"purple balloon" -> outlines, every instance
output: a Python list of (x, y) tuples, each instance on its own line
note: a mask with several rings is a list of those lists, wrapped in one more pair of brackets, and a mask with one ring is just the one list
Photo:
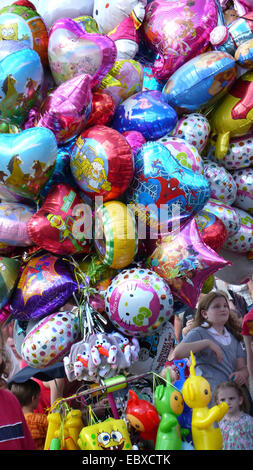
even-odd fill
[(35, 127), (45, 127), (51, 130), (54, 134), (58, 143), (63, 144), (69, 141), (74, 137), (79, 135), (83, 130), (91, 112), (92, 96), (90, 84), (90, 75), (83, 74), (75, 77), (63, 83), (48, 95), (42, 104), (41, 108), (35, 120)]
[(70, 265), (66, 262), (51, 254), (44, 254), (44, 255), (32, 258), (30, 260), (25, 267), (21, 275), (16, 289), (10, 303), (10, 310), (13, 318), (20, 320), (39, 319), (48, 315), (64, 305), (66, 302), (78, 288), (78, 283), (75, 281), (71, 271)]

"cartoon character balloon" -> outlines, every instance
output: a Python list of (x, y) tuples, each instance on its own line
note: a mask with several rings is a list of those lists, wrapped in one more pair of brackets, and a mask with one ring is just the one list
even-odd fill
[(96, 21), (100, 30), (104, 35), (115, 29), (122, 21), (130, 16), (136, 19), (136, 22), (140, 24), (143, 20), (145, 15), (145, 8), (147, 4), (147, 0), (111, 0), (108, 2), (105, 0), (94, 0), (93, 15), (92, 15)]
[(154, 405), (145, 400), (139, 398), (137, 394), (132, 390), (130, 388), (129, 393), (130, 396), (127, 402), (126, 413), (126, 417), (132, 427), (140, 433), (140, 437), (145, 440), (153, 440), (154, 444), (156, 442), (157, 432), (160, 421), (160, 418), (156, 409)]
[(147, 336), (159, 329), (168, 321), (173, 311), (173, 299), (169, 287), (160, 276), (147, 269), (135, 268), (131, 269), (127, 268), (116, 275), (107, 289), (105, 300), (105, 306), (106, 312), (111, 321), (119, 331), (126, 335), (138, 337)]
[(241, 18), (237, 18), (232, 22), (228, 25), (219, 25), (215, 27), (212, 31), (210, 35), (210, 41), (212, 45), (216, 50), (220, 50), (225, 51), (232, 55), (235, 55), (236, 49), (247, 41), (253, 38), (253, 30), (252, 23), (253, 15), (252, 11), (245, 15)]
[(203, 174), (204, 165), (201, 157), (198, 152), (196, 148), (185, 140), (178, 137), (173, 137), (167, 133), (166, 135), (157, 140), (157, 142), (161, 143), (166, 146), (166, 147), (170, 152), (180, 163), (183, 167), (188, 168), (195, 172), (201, 173)]
[(156, 0), (148, 4), (145, 17), (142, 28), (142, 31), (145, 42), (151, 49), (158, 53), (158, 57), (153, 64), (153, 73), (156, 78), (163, 79), (168, 79), (178, 68), (201, 52), (205, 50), (209, 43), (209, 36), (211, 31), (217, 24), (218, 18), (217, 9), (215, 1), (198, 0), (193, 3), (181, 2), (173, 1), (167, 2), (163, 0)]
[(105, 421), (99, 422), (95, 424), (89, 426), (83, 427), (80, 433), (78, 440), (78, 445), (81, 450), (98, 450), (102, 451), (109, 450), (132, 450), (132, 445), (125, 421), (122, 419), (118, 419), (110, 418)]
[(83, 0), (64, 0), (64, 2), (61, 0), (55, 0), (52, 3), (51, 0), (45, 0), (41, 1), (39, 0), (35, 0), (38, 2), (37, 9), (38, 12), (42, 17), (47, 26), (49, 31), (51, 27), (59, 18), (76, 18), (83, 15), (87, 15), (92, 16), (94, 3), (94, 0), (86, 0), (84, 3)]

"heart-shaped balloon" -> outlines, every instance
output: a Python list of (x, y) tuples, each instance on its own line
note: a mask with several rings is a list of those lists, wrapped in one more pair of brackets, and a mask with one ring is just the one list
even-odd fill
[(147, 261), (147, 265), (151, 268), (169, 284), (172, 293), (182, 301), (195, 309), (196, 304), (204, 282), (212, 274), (230, 263), (222, 258), (213, 250), (204, 243), (198, 229), (195, 219), (193, 218), (190, 222), (185, 225), (179, 233), (170, 235), (158, 241), (156, 248)]
[(39, 55), (43, 66), (46, 66), (48, 57), (47, 51), (48, 47), (48, 34), (46, 26), (36, 9), (31, 7), (31, 4), (16, 5), (14, 2), (13, 4), (5, 7), (0, 10), (0, 40), (13, 40), (21, 42), (28, 48), (34, 49)]
[[(56, 160), (56, 163), (52, 173), (48, 181), (41, 191), (40, 196), (42, 199), (45, 198), (52, 187), (57, 184), (69, 184), (74, 187), (76, 186), (70, 169), (70, 149), (62, 145), (59, 149)], [(71, 145), (73, 145), (74, 141), (70, 141)]]
[(36, 128), (28, 129), (16, 134), (0, 134), (0, 197), (6, 200), (13, 201), (17, 200), (16, 195), (28, 200), (36, 200), (46, 182), (47, 182), (54, 167), (57, 156), (58, 149), (56, 140), (54, 134), (47, 128)]
[(111, 69), (116, 59), (117, 51), (114, 41), (105, 35), (86, 32), (83, 26), (70, 18), (63, 18), (56, 21), (52, 27), (49, 34), (48, 53), (49, 63), (57, 86), (79, 74), (88, 74), (92, 77), (91, 82), (92, 88), (98, 85)]
[(223, 246), (225, 250), (226, 249), (236, 253), (247, 253), (253, 250), (253, 219), (251, 215), (247, 212), (241, 209), (234, 207), (234, 209), (238, 216), (240, 221), (240, 226), (238, 231), (233, 235), (227, 238)]
[(253, 168), (245, 168), (243, 169), (237, 170), (233, 172), (233, 178), (235, 182), (237, 187), (237, 191), (236, 198), (234, 202), (235, 206), (248, 212), (251, 214), (253, 213)]
[(223, 203), (223, 202), (211, 198), (205, 205), (203, 209), (205, 211), (215, 215), (223, 222), (226, 228), (228, 237), (233, 236), (239, 230), (240, 226), (240, 221), (239, 216), (234, 207)]
[(210, 212), (204, 211), (206, 210), (202, 210), (195, 216), (195, 220), (198, 228), (202, 236), (204, 243), (217, 252), (221, 249), (224, 244), (227, 237), (227, 231), (225, 226), (221, 219), (220, 219), (215, 215)]
[(32, 216), (35, 212), (35, 208), (23, 204), (7, 202), (2, 202), (0, 205), (0, 242), (8, 245), (15, 246), (29, 246), (33, 244), (33, 243), (28, 234), (27, 229), (27, 223)]
[(20, 262), (15, 259), (3, 257), (0, 257), (0, 308), (4, 306), (7, 302), (11, 295), (16, 285), (19, 273), (20, 267)]
[(170, 75), (186, 62), (200, 53), (209, 45), (209, 36), (211, 31), (217, 24), (218, 19), (217, 8), (215, 0), (197, 0), (193, 2), (185, 2), (158, 0), (156, 0), (147, 5), (145, 17), (141, 30), (146, 44), (153, 50), (159, 54), (159, 58), (154, 62), (153, 69), (153, 73), (156, 78), (163, 79), (168, 79)]
[(43, 80), (43, 70), (39, 55), (33, 50), (29, 48), (21, 48), (22, 46), (15, 42), (13, 46), (13, 41), (1, 41), (0, 66), (0, 120), (6, 121), (12, 124), (21, 125), (28, 115), (29, 110), (32, 108)]
[(90, 243), (89, 241), (92, 237), (92, 209), (86, 205), (74, 189), (70, 185), (62, 184), (58, 185), (54, 185), (46, 197), (42, 206), (30, 219), (27, 224), (28, 233), (32, 241), (39, 247), (56, 254), (69, 255), (79, 253), (90, 253)]
[(116, 129), (120, 132), (133, 130), (141, 132), (147, 140), (153, 140), (158, 139), (174, 128), (178, 119), (176, 111), (172, 107), (168, 105), (162, 92), (149, 90), (134, 94), (124, 101), (117, 107), (112, 125)]
[(165, 232), (166, 232), (173, 221), (181, 221), (186, 219), (191, 216), (194, 212), (198, 212), (208, 200), (210, 196), (210, 189), (208, 181), (200, 174), (194, 172), (188, 168), (184, 168), (165, 146), (157, 142), (146, 142), (135, 156), (135, 165), (136, 169), (134, 178), (126, 196), (128, 202), (137, 213), (140, 218), (146, 218), (150, 226), (157, 230), (158, 222)]
[(72, 173), (76, 183), (89, 197), (93, 199), (97, 196), (103, 196), (104, 201), (118, 198), (128, 187), (133, 177), (134, 171), (134, 163), (131, 148), (126, 139), (117, 131), (106, 126), (98, 125), (90, 128), (83, 132), (78, 138), (72, 149), (70, 165)]
[(141, 91), (142, 91), (143, 81), (144, 76), (143, 71), (142, 65), (138, 62), (134, 60), (117, 60), (114, 65), (110, 71), (102, 81), (98, 89), (103, 91), (113, 97), (116, 106), (117, 106), (124, 101), (129, 97)]
[(63, 144), (67, 142), (82, 132), (89, 117), (91, 109), (92, 96), (90, 86), (90, 75), (83, 74), (74, 77), (71, 79), (63, 83), (50, 93), (43, 102), (40, 110), (35, 120), (35, 127), (45, 127), (49, 129), (54, 133), (58, 143)]
[(181, 138), (185, 140), (189, 144), (195, 147), (198, 151), (201, 154), (207, 143), (211, 130), (210, 124), (207, 118), (203, 114), (197, 113), (190, 113), (190, 114), (183, 116), (178, 122), (175, 128), (173, 129), (172, 134), (175, 137)]
[(202, 159), (198, 151), (194, 146), (183, 139), (166, 134), (166, 135), (157, 140), (157, 142), (162, 143), (181, 164), (184, 167), (188, 168), (195, 172), (202, 173), (204, 168)]
[(211, 194), (211, 198), (218, 200), (226, 204), (233, 204), (236, 198), (237, 192), (237, 187), (232, 175), (223, 167), (214, 162), (204, 162), (204, 175), (210, 184)]
[(10, 307), (13, 318), (20, 320), (39, 319), (48, 315), (64, 305), (66, 302), (78, 288), (78, 284), (74, 279), (70, 265), (65, 261), (53, 255), (47, 253), (40, 256), (34, 257), (29, 260), (22, 273), (10, 302)]

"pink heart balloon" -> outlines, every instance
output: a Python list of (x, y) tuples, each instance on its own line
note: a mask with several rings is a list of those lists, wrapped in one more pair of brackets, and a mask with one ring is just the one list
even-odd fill
[(91, 82), (92, 88), (98, 85), (111, 69), (116, 59), (117, 51), (114, 41), (105, 35), (86, 32), (80, 24), (69, 18), (62, 18), (55, 22), (50, 31), (49, 37), (48, 52), (49, 64), (55, 81), (58, 85), (71, 78), (79, 74), (89, 74), (92, 78)]

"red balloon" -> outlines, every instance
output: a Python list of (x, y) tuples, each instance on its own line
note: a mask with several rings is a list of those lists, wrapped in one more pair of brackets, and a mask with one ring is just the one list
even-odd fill
[(104, 201), (106, 201), (119, 198), (129, 186), (132, 180), (134, 173), (134, 161), (131, 147), (122, 134), (114, 129), (101, 125), (97, 125), (86, 130), (79, 136), (71, 150), (71, 154), (70, 167), (76, 183), (82, 190), (86, 194), (93, 200), (96, 196), (102, 196)]
[(105, 125), (110, 122), (115, 112), (116, 106), (112, 97), (106, 93), (98, 92), (94, 92), (92, 98), (92, 106), (90, 116), (87, 122), (85, 127), (87, 128), (98, 124)]
[(204, 243), (217, 252), (222, 248), (227, 238), (227, 231), (225, 226), (223, 222), (217, 216), (206, 211), (200, 211), (195, 217), (196, 222), (199, 230), (202, 236)]
[(71, 186), (67, 184), (59, 184), (54, 186), (48, 194), (43, 205), (30, 219), (27, 225), (27, 231), (32, 241), (38, 246), (50, 252), (63, 255), (81, 253), (90, 253), (90, 246), (92, 219), (92, 212), (88, 205), (83, 203), (83, 200)]

